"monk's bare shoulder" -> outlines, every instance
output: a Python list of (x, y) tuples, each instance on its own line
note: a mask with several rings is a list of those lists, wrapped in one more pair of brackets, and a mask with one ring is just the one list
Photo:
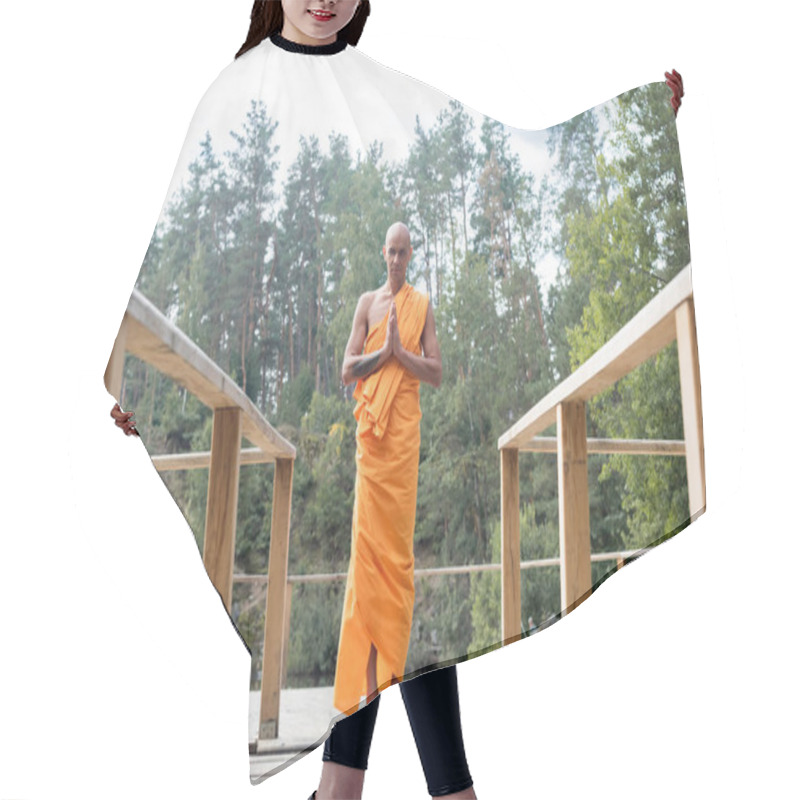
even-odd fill
[(370, 330), (380, 323), (383, 318), (387, 316), (392, 304), (392, 294), (383, 287), (378, 289), (367, 292), (363, 294), (359, 302), (363, 304), (364, 313), (367, 321), (367, 326)]
[(357, 305), (357, 309), (365, 313), (369, 311), (374, 302), (378, 290), (371, 290), (363, 293), (359, 298)]
[(374, 300), (374, 291), (369, 291), (362, 294), (359, 298), (357, 302), (354, 318), (354, 326), (367, 330), (369, 326), (370, 313)]

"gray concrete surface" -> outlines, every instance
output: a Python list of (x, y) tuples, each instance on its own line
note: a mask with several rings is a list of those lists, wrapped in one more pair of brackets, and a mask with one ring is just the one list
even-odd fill
[(304, 689), (285, 689), (281, 691), (278, 739), (257, 740), (260, 693), (256, 691), (250, 692), (249, 723), (249, 742), (257, 742), (257, 752), (250, 756), (250, 777), (255, 779), (301, 756), (303, 752), (320, 744), (327, 734), (333, 718), (339, 715), (332, 706), (333, 686)]

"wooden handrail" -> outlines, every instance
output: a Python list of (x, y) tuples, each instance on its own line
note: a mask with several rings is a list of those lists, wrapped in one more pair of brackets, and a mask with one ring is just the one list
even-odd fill
[[(194, 452), (175, 454), (153, 455), (151, 459), (157, 471), (162, 472), (200, 469), (209, 467), (211, 459), (211, 451)], [(240, 452), (239, 459), (239, 465), (254, 465), (275, 462), (275, 457), (258, 448), (243, 448)]]
[(535, 436), (556, 422), (556, 410), (559, 404), (570, 402), (585, 402), (609, 387), (659, 351), (676, 338), (675, 311), (683, 302), (692, 297), (691, 264), (687, 266), (604, 345), (498, 438), (498, 449), (512, 448), (520, 449)]
[[(273, 458), (295, 458), (296, 448), (271, 426), (241, 388), (204, 352), (148, 300), (138, 290), (134, 290), (129, 301), (120, 334), (114, 350), (126, 351), (152, 365), (162, 373), (184, 387), (209, 408), (239, 408), (242, 418), (242, 436)], [(109, 369), (106, 374), (106, 384), (109, 391), (118, 398), (120, 388), (112, 386), (114, 370)]]
[[(501, 571), (501, 563), (466, 565), (415, 569), (414, 577), (429, 577)], [(290, 575), (287, 578), (287, 582), (294, 585), (305, 584), (314, 584), (346, 580), (347, 572), (340, 573), (321, 573)], [(615, 561), (637, 557), (646, 552), (648, 548), (637, 550), (595, 553), (591, 557), (592, 562)], [(560, 562), (560, 556), (540, 559), (521, 561), (521, 569), (527, 569), (558, 566)], [(268, 584), (268, 578), (267, 574), (235, 574), (233, 577), (234, 583), (253, 584)]]
[[(587, 438), (587, 452), (591, 454), (616, 454), (639, 455), (677, 456), (685, 456), (686, 450), (685, 442), (681, 440), (616, 439), (596, 438)], [(518, 448), (522, 452), (557, 453), (557, 437), (535, 437)]]
[[(587, 442), (588, 452), (594, 454), (627, 454), (673, 456), (685, 456), (685, 442), (681, 440), (658, 440), (589, 438)], [(211, 456), (210, 450), (189, 453), (154, 455), (150, 457), (157, 471), (162, 472), (209, 468)], [(518, 449), (524, 452), (557, 453), (557, 437), (535, 437)], [(255, 465), (275, 462), (275, 458), (259, 448), (245, 448), (240, 451), (240, 465)]]

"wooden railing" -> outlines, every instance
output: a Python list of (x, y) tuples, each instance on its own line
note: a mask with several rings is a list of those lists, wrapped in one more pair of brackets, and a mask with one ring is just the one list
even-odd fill
[[(285, 612), (293, 467), (296, 454), (295, 447), (273, 428), (237, 384), (139, 292), (133, 291), (105, 373), (106, 388), (117, 400), (121, 396), (125, 354), (129, 353), (152, 366), (185, 388), (213, 411), (212, 443), (210, 452), (154, 456), (153, 461), (158, 470), (209, 468), (209, 476), (203, 554), (204, 565), (227, 610), (231, 611), (239, 476), (240, 465), (251, 463), (275, 463), (268, 571), (270, 578), (266, 602), (259, 738), (276, 738), (278, 734), (280, 689), (283, 657), (283, 627)], [(242, 438), (255, 446), (242, 450)]]
[[(691, 270), (689, 264), (598, 351), (525, 414), (499, 438), (501, 487), (502, 636), (505, 644), (520, 638), (520, 513), (519, 452), (555, 452), (558, 460), (559, 530), (562, 611), (566, 614), (584, 600), (591, 591), (591, 560), (587, 455), (594, 452), (669, 455), (683, 455), (686, 459), (690, 518), (695, 518), (705, 510), (705, 476), (701, 400)], [(677, 339), (684, 434), (684, 442), (652, 441), (589, 440), (586, 434), (586, 403)], [(556, 438), (536, 437), (553, 423), (557, 425)]]
[[(618, 564), (637, 553), (590, 553), (587, 460), (588, 453), (631, 453), (686, 457), (690, 512), (692, 519), (706, 508), (700, 388), (690, 269), (689, 265), (605, 345), (510, 428), (498, 440), (501, 458), (501, 563), (415, 570), (415, 577), (501, 570), (502, 639), (505, 644), (521, 637), (521, 569), (559, 565), (561, 569), (561, 608), (566, 613), (583, 600), (591, 589), (591, 561), (616, 560)], [(292, 483), (295, 448), (268, 423), (238, 385), (137, 291), (133, 292), (105, 374), (106, 387), (114, 397), (120, 399), (125, 352), (140, 358), (187, 389), (214, 412), (211, 451), (153, 456), (158, 471), (209, 468), (209, 483), (203, 557), (208, 573), (230, 613), (233, 582), (267, 583), (259, 728), (260, 740), (278, 737), (280, 687), (285, 682), (292, 584), (345, 580), (346, 574), (288, 576), (288, 552)], [(677, 338), (685, 441), (586, 439), (585, 403)], [(520, 562), (519, 452), (555, 453), (558, 459), (560, 557)], [(258, 576), (233, 575), (233, 565), (239, 469), (244, 464), (275, 463), (268, 575)], [(536, 436), (556, 422), (557, 437)], [(255, 446), (243, 449), (242, 437)]]

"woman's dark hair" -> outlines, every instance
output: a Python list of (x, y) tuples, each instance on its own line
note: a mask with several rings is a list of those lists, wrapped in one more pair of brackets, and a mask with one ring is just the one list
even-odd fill
[[(251, 13), (251, 21), (249, 31), (245, 42), (236, 54), (235, 58), (239, 57), (249, 50), (261, 43), (265, 39), (282, 31), (284, 20), (282, 5), (280, 0), (255, 0)], [(344, 39), (352, 46), (356, 46), (360, 38), (370, 12), (370, 0), (361, 0), (353, 18), (338, 34), (338, 40)]]

